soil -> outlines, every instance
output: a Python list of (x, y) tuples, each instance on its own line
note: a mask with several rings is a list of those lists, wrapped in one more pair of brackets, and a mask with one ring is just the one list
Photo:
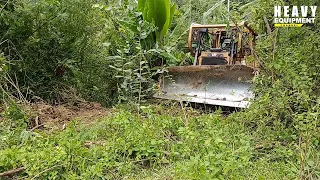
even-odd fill
[(97, 120), (102, 118), (102, 117), (106, 116), (110, 113), (110, 109), (102, 107), (99, 103), (89, 102), (79, 102), (72, 105), (58, 105), (54, 106), (41, 102), (39, 102), (31, 105), (32, 117), (30, 126), (34, 128), (48, 128), (53, 130), (60, 129), (64, 129), (69, 122), (73, 120), (81, 121), (81, 124), (89, 125), (94, 124)]

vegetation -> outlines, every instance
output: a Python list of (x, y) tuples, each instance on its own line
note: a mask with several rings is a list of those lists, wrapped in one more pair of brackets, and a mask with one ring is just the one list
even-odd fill
[[(119, 110), (109, 117), (102, 119), (93, 126), (89, 128), (72, 121), (69, 127), (64, 131), (52, 134), (40, 132), (20, 131), (23, 136), (19, 142), (13, 141), (14, 136), (5, 136), (8, 143), (7, 148), (3, 148), (1, 160), (2, 168), (9, 169), (22, 166), (27, 167), (26, 175), (33, 177), (55, 179), (90, 179), (95, 178), (118, 179), (127, 178), (131, 179), (154, 178), (162, 179), (172, 177), (179, 179), (212, 179), (217, 178), (222, 179), (226, 178), (239, 179), (266, 177), (283, 178), (294, 178), (298, 172), (294, 164), (294, 152), (280, 146), (273, 149), (278, 152), (270, 153), (276, 157), (264, 157), (254, 150), (254, 140), (244, 125), (234, 121), (233, 117), (223, 118), (220, 111), (213, 114), (202, 115), (190, 109), (186, 109), (189, 117), (185, 118), (179, 111), (161, 106), (145, 107), (140, 116), (127, 111)], [(274, 171), (271, 175), (269, 171)]]
[[(316, 0), (303, 1), (291, 0), (287, 1), (277, 0), (231, 1), (229, 15), (226, 2), (219, 1), (165, 0), (161, 1), (145, 0), (133, 1), (53, 0), (32, 1), (27, 0), (15, 0), (11, 1), (0, 1), (0, 113), (0, 173), (23, 166), (23, 171), (12, 178), (43, 179), (300, 179), (320, 179), (320, 173), (320, 101), (319, 26), (318, 22), (312, 27), (290, 28), (273, 28), (271, 32), (267, 32), (267, 25), (264, 20), (273, 21), (273, 5), (318, 5)], [(248, 109), (225, 116), (220, 109), (210, 114), (195, 110), (182, 103), (162, 103), (156, 105), (146, 99), (156, 90), (155, 77), (166, 71), (164, 66), (187, 64), (192, 61), (189, 53), (185, 51), (187, 35), (186, 31), (191, 23), (228, 23), (228, 19), (236, 22), (246, 20), (259, 32), (254, 58), (260, 62), (261, 72), (254, 80), (255, 100)], [(31, 126), (32, 113), (21, 103), (26, 101), (35, 102), (42, 99), (51, 104), (74, 103), (81, 99), (98, 102), (108, 107), (114, 107), (110, 115), (97, 120), (93, 125), (87, 125), (75, 120), (67, 124), (67, 129), (53, 132)]]

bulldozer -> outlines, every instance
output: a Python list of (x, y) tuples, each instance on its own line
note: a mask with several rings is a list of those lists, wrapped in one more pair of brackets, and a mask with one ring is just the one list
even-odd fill
[(193, 64), (182, 66), (173, 66), (167, 68), (167, 73), (160, 76), (158, 84), (159, 91), (153, 96), (157, 98), (197, 103), (240, 108), (247, 108), (250, 104), (250, 100), (254, 98), (254, 94), (251, 89), (251, 84), (253, 77), (259, 72), (259, 65), (252, 57), (257, 33), (244, 22), (239, 24), (213, 24), (209, 25), (191, 24), (188, 37), (188, 48), (192, 56)]

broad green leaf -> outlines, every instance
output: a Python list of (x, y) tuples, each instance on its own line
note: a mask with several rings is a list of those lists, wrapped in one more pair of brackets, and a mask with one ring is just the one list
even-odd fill
[(176, 10), (176, 3), (175, 3), (171, 6), (170, 11), (170, 17), (169, 28), (172, 23), (173, 19), (173, 18), (175, 14)]
[(158, 28), (156, 34), (156, 39), (159, 41), (165, 36), (172, 22), (172, 21), (176, 6), (176, 4), (171, 5), (171, 1), (169, 0), (139, 0), (138, 3), (138, 10), (143, 13), (142, 14), (144, 19), (145, 20), (152, 23)]
[(163, 29), (161, 31), (161, 35), (164, 36), (166, 35), (169, 28), (172, 22), (173, 17), (176, 5), (175, 2), (172, 6), (171, 8), (170, 5), (170, 0), (167, 0), (166, 9), (166, 23), (164, 25)]
[[(144, 12), (145, 4), (146, 0), (138, 0), (138, 11), (139, 11), (143, 13)], [(144, 16), (144, 15), (143, 14), (143, 16)]]

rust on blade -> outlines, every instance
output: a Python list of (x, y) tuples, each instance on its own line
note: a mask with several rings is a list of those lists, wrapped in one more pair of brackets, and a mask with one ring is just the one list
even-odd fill
[(233, 71), (240, 70), (250, 72), (254, 71), (253, 70), (253, 68), (243, 65), (214, 65), (216, 66), (208, 65), (203, 65), (201, 66), (177, 66), (169, 67), (168, 70), (170, 72), (194, 72), (205, 71), (209, 71), (211, 70), (215, 72), (219, 72), (223, 73), (226, 71)]
[(219, 65), (214, 66), (206, 65), (208, 66), (203, 65), (205, 66), (177, 66), (168, 68), (168, 72), (173, 75), (176, 75), (183, 76), (183, 78), (188, 80), (189, 82), (193, 84), (193, 87), (196, 87), (203, 82), (203, 78), (207, 79), (214, 78), (218, 78), (237, 81), (245, 81), (250, 80), (253, 78), (255, 70), (253, 68), (243, 65), (227, 65), (217, 66)]

